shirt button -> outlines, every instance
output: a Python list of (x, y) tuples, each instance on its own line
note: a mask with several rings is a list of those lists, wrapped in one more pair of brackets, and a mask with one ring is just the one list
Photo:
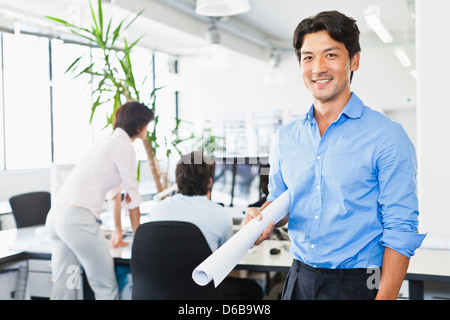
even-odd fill
[(309, 247), (314, 248), (315, 248), (315, 245), (313, 244)]
[(319, 216), (316, 215), (314, 218), (317, 220), (319, 219)]
[(319, 184), (318, 186), (317, 184), (316, 189), (319, 190), (320, 188)]
[(321, 156), (320, 158), (320, 155), (315, 158), (318, 160), (320, 160)]

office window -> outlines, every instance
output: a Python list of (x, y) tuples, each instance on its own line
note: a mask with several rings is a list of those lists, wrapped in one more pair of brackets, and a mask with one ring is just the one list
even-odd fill
[(3, 106), (3, 56), (3, 34), (0, 34), (0, 41), (1, 39), (0, 46), (0, 99), (0, 151), (0, 170), (6, 169), (5, 168), (5, 163), (4, 158), (5, 160), (4, 145), (4, 119), (3, 115), (4, 111)]
[[(108, 102), (98, 106), (93, 116), (91, 125), (92, 131), (93, 143), (97, 142), (105, 138), (111, 134), (112, 130), (112, 126), (106, 127), (107, 123), (107, 117), (109, 117), (113, 108), (113, 101)], [(93, 69), (94, 72), (98, 71), (99, 66), (102, 66), (104, 62), (104, 58), (103, 51), (97, 48), (91, 48), (91, 58), (93, 63), (95, 63)], [(98, 86), (99, 79), (94, 77), (92, 87), (87, 89), (91, 90), (96, 89)], [(112, 98), (114, 95), (112, 92), (109, 97), (106, 92), (102, 92), (102, 101)], [(112, 65), (113, 68), (120, 68), (120, 65), (117, 63)], [(90, 108), (97, 97), (98, 96), (93, 96)], [(89, 112), (88, 121), (89, 121), (90, 114)], [(111, 56), (113, 53), (111, 51)]]
[(246, 149), (245, 120), (228, 120), (223, 122), (224, 135), (225, 139), (225, 144), (226, 154), (229, 156), (246, 156)]
[[(90, 93), (97, 84), (89, 82), (90, 76), (84, 75), (74, 78), (75, 74), (64, 74), (67, 69), (76, 58), (83, 56), (87, 63), (101, 57), (101, 50), (81, 45), (64, 43), (59, 40), (49, 40), (43, 37), (2, 33), (1, 69), (0, 78), (0, 139), (0, 170), (18, 170), (50, 167), (51, 163), (68, 164), (77, 163), (93, 143), (107, 136), (112, 132), (112, 128), (105, 129), (107, 115), (112, 109), (112, 104), (100, 107), (96, 112), (91, 125), (89, 122), (93, 100)], [(148, 104), (155, 84), (155, 78), (162, 77), (156, 81), (158, 86), (168, 86), (169, 70), (168, 63), (169, 55), (157, 53), (154, 63), (154, 51), (136, 47), (131, 56), (135, 78), (142, 102)], [(158, 133), (160, 142), (164, 144), (163, 135), (173, 129), (175, 124), (175, 96), (173, 90), (163, 89), (158, 92), (157, 113), (161, 115)], [(135, 146), (138, 153), (138, 159), (145, 160), (147, 156), (139, 141)], [(165, 150), (160, 150), (159, 157), (165, 157)], [(159, 73), (156, 77), (154, 67)], [(120, 69), (120, 65), (114, 66)]]
[(153, 90), (153, 54), (151, 50), (140, 48), (135, 48), (135, 51), (131, 52), (131, 57), (133, 68), (134, 75), (136, 84), (138, 88), (141, 101), (146, 104), (150, 104), (150, 95)]
[[(131, 54), (131, 59), (133, 67), (133, 71), (136, 85), (139, 91), (139, 96), (141, 102), (147, 105), (151, 108), (150, 101), (150, 96), (154, 86), (153, 80), (154, 76), (153, 69), (153, 52), (150, 50), (142, 48), (136, 48)], [(147, 156), (141, 140), (137, 139), (134, 143), (136, 154), (138, 160), (147, 160)]]
[[(150, 94), (153, 89), (153, 71), (152, 52), (141, 48), (136, 48), (134, 52), (131, 54), (131, 58), (136, 86), (139, 91), (140, 101), (147, 104), (149, 103)], [(107, 123), (106, 120), (112, 110), (113, 103), (111, 101), (98, 107), (94, 115), (92, 122), (94, 142), (107, 136), (112, 132), (112, 127), (105, 129)], [(91, 52), (93, 61), (98, 61), (103, 64), (103, 52), (99, 49), (93, 48)], [(122, 69), (119, 63), (115, 63), (111, 66), (121, 71)], [(96, 88), (98, 84), (98, 79), (94, 79), (93, 84), (93, 88)], [(139, 152), (137, 153), (141, 155), (139, 158), (146, 157), (145, 153)], [(106, 93), (103, 93), (104, 99), (105, 101), (108, 97)], [(111, 98), (114, 96), (112, 93)]]
[(49, 44), (47, 39), (28, 35), (19, 35), (3, 34), (4, 88), (5, 140), (6, 169), (18, 169), (41, 168), (49, 167), (51, 162), (51, 138), (49, 72)]
[[(173, 78), (169, 71), (170, 56), (163, 53), (155, 53), (155, 75), (156, 73), (155, 84), (155, 88), (163, 87), (162, 89), (157, 91), (156, 108), (157, 114), (160, 114), (157, 131), (158, 137), (158, 143), (163, 147), (165, 143), (164, 138), (166, 135), (169, 139), (171, 132), (175, 127), (176, 122), (175, 107), (175, 95), (171, 81)], [(162, 148), (158, 148), (158, 158), (163, 159), (166, 157), (165, 153), (166, 151)]]
[(92, 103), (90, 94), (91, 88), (89, 84), (90, 76), (84, 75), (74, 78), (77, 73), (71, 75), (64, 73), (74, 60), (81, 56), (85, 56), (85, 59), (90, 60), (90, 47), (73, 44), (65, 44), (57, 40), (52, 40), (52, 73), (53, 95), (53, 125), (54, 163), (65, 164), (77, 163), (87, 150), (92, 144), (92, 130), (89, 124)]

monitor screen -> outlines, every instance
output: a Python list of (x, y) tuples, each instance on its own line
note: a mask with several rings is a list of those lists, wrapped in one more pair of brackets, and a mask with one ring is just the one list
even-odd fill
[(268, 178), (268, 157), (227, 157), (221, 158), (217, 157), (213, 158), (215, 162), (214, 182), (211, 193), (211, 200), (226, 206), (234, 206), (247, 207), (259, 201), (264, 194), (263, 189), (267, 185), (266, 181)]

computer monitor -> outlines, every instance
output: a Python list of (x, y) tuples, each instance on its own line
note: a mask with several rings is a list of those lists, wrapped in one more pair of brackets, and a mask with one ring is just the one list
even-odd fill
[(246, 207), (258, 201), (262, 197), (261, 187), (267, 177), (269, 169), (268, 166), (268, 157), (214, 157), (215, 164), (214, 181), (211, 193), (211, 200), (229, 207), (235, 206)]

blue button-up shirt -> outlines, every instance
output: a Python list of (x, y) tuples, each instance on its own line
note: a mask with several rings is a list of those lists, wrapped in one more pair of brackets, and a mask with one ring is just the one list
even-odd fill
[(417, 166), (414, 146), (401, 126), (382, 114), (367, 107), (363, 103), (356, 95), (352, 94), (351, 98), (337, 119), (327, 129), (321, 137), (312, 106), (306, 115), (279, 128), (274, 137), (270, 157), (269, 195), (267, 201), (274, 201), (284, 190), (289, 189), (291, 201), (288, 230), (292, 243), (291, 252), (295, 258), (315, 267), (330, 268), (366, 268), (382, 265), (384, 247), (389, 247), (408, 257), (412, 256), (423, 240), (425, 236), (417, 233), (418, 219), (418, 204), (416, 192), (416, 174)]

